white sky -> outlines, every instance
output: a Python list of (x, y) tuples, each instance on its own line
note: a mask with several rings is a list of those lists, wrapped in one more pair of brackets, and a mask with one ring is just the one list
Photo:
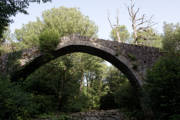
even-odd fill
[[(11, 30), (13, 31), (18, 28), (21, 28), (22, 24), (26, 24), (30, 21), (35, 21), (36, 17), (40, 17), (43, 10), (50, 9), (50, 8), (63, 6), (68, 7), (74, 7), (79, 8), (79, 9), (84, 15), (89, 16), (90, 19), (95, 22), (96, 25), (98, 26), (99, 30), (98, 34), (99, 38), (109, 39), (109, 34), (111, 30), (107, 18), (107, 14), (109, 10), (111, 20), (114, 24), (115, 22), (115, 18), (117, 14), (117, 10), (119, 10), (119, 14), (120, 24), (125, 25), (128, 27), (129, 31), (131, 31), (131, 26), (126, 6), (127, 5), (129, 4), (129, 0), (52, 0), (52, 2), (51, 3), (41, 4), (31, 4), (29, 8), (26, 10), (30, 13), (28, 14), (30, 15), (18, 14), (13, 18), (14, 22), (10, 26)], [(175, 23), (180, 22), (180, 0), (136, 0), (136, 7), (140, 7), (140, 13), (146, 13), (149, 18), (152, 14), (154, 16), (153, 20), (155, 21), (153, 22), (159, 23), (154, 27), (160, 32), (162, 32), (162, 28), (163, 24), (164, 21), (169, 22), (167, 23), (171, 22)]]

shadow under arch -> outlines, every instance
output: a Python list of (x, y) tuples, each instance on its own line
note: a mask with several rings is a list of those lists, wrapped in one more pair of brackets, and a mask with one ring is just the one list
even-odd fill
[[(109, 62), (116, 67), (127, 77), (131, 84), (133, 88), (134, 88), (137, 90), (141, 88), (141, 84), (136, 75), (136, 73), (133, 73), (135, 72), (131, 70), (129, 65), (125, 64), (123, 59), (127, 60), (125, 58), (121, 59), (121, 58), (116, 56), (111, 53), (108, 52), (101, 49), (99, 49), (95, 47), (83, 45), (68, 45), (66, 46), (65, 46), (47, 54), (43, 54), (38, 57), (37, 57), (29, 63), (23, 67), (23, 68), (16, 72), (11, 75), (11, 80), (13, 81), (24, 80), (32, 73), (37, 69), (43, 65), (61, 56), (72, 53), (77, 52), (87, 53), (92, 55), (97, 56)], [(122, 55), (121, 57), (123, 57)]]

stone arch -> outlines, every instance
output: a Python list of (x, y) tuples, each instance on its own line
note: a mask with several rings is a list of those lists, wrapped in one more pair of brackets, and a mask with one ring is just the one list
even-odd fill
[[(99, 43), (95, 40), (90, 40), (82, 39), (84, 40), (74, 38), (72, 39), (68, 37), (61, 39), (61, 41), (58, 45), (55, 51), (52, 52), (48, 54), (41, 54), (37, 57), (36, 57), (30, 62), (26, 64), (18, 71), (14, 73), (11, 77), (12, 80), (15, 81), (21, 78), (25, 79), (27, 77), (37, 69), (41, 66), (49, 62), (50, 61), (55, 59), (61, 56), (75, 52), (79, 52), (86, 53), (96, 56), (97, 56), (109, 62), (119, 69), (129, 80), (132, 86), (136, 89), (141, 88), (142, 83), (142, 79), (138, 74), (132, 67), (133, 66), (129, 60), (125, 57), (122, 55), (117, 55), (117, 51), (108, 47), (102, 45), (102, 43)], [(48, 57), (49, 55), (50, 54), (50, 57)]]

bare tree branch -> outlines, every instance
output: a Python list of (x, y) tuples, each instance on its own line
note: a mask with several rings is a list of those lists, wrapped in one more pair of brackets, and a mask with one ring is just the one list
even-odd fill
[(119, 18), (117, 14), (116, 20), (116, 24), (114, 26), (111, 22), (109, 14), (108, 17), (107, 17), (112, 30), (115, 30), (117, 36), (117, 40), (118, 42), (122, 42), (120, 37), (120, 33), (119, 33), (117, 28), (120, 26), (119, 23)]
[(134, 43), (137, 43), (138, 41), (138, 36), (137, 34), (142, 31), (146, 31), (146, 30), (151, 28), (151, 27), (155, 25), (155, 24), (152, 20), (153, 16), (152, 16), (148, 19), (146, 19), (146, 15), (144, 14), (142, 14), (139, 18), (138, 16), (140, 9), (140, 8), (135, 9), (135, 4), (134, 0), (130, 0), (130, 6), (127, 7), (128, 11), (132, 24), (133, 33)]
[(113, 29), (113, 26), (110, 20), (110, 16), (108, 12), (107, 19), (108, 17), (108, 21), (110, 25), (111, 29)]

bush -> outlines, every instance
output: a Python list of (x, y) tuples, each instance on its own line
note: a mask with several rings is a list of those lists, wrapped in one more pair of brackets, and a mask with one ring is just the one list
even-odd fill
[(54, 96), (52, 95), (53, 96), (47, 95), (34, 95), (33, 98), (33, 103), (37, 106), (34, 106), (34, 109), (36, 109), (36, 114), (38, 115), (44, 113), (52, 112), (57, 111), (58, 107), (58, 105), (57, 101), (56, 101)]
[(17, 120), (26, 119), (26, 120), (34, 113), (35, 109), (33, 108), (32, 99), (31, 100), (32, 96), (31, 95), (23, 91), (19, 86), (12, 83), (11, 84), (8, 78), (2, 78), (0, 75), (0, 114), (0, 120)]
[(180, 120), (180, 114), (175, 114), (171, 116), (170, 115), (170, 120)]
[(68, 115), (64, 113), (57, 114), (51, 113), (49, 114), (43, 114), (38, 117), (38, 119), (44, 119), (57, 120), (71, 120), (71, 117)]
[(67, 112), (79, 112), (87, 110), (89, 106), (89, 98), (85, 95), (82, 93), (82, 94), (73, 98), (69, 98), (66, 103), (65, 102), (63, 108), (62, 106), (62, 111)]
[(180, 56), (175, 56), (169, 55), (165, 57), (163, 57), (154, 65), (152, 69), (147, 72), (147, 78), (145, 82), (145, 89), (148, 94), (149, 94), (151, 101), (150, 103), (155, 114), (159, 119), (165, 120), (171, 116), (175, 114), (179, 114), (180, 112)]
[(60, 36), (57, 30), (53, 29), (45, 29), (40, 35), (39, 39), (40, 43), (40, 50), (43, 52), (50, 52), (56, 49), (57, 45), (58, 45), (60, 37), (59, 39), (59, 35)]

